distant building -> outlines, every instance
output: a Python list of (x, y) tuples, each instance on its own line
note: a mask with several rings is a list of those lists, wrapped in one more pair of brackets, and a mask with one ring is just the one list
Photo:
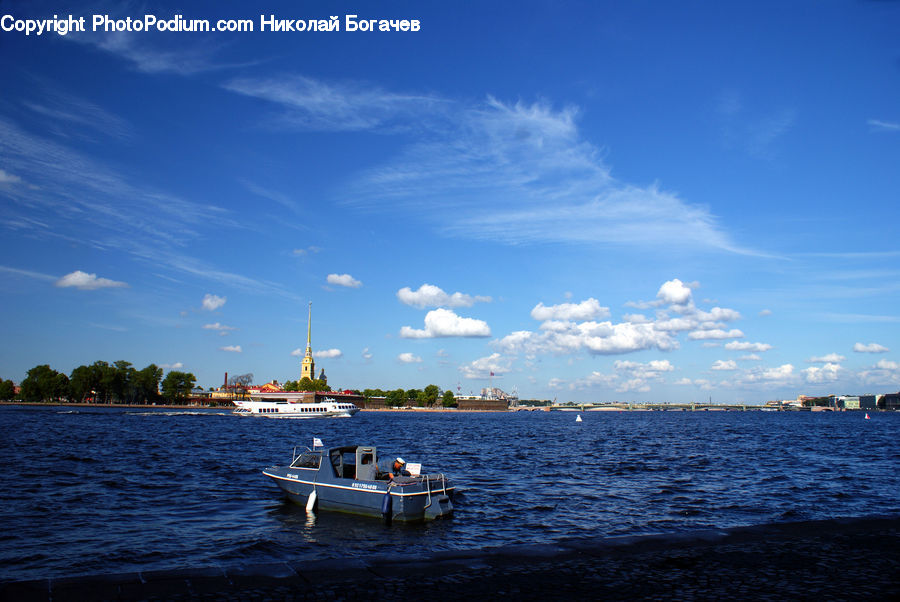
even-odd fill
[(900, 392), (896, 393), (892, 393), (881, 395), (877, 400), (876, 405), (877, 409), (900, 411)]

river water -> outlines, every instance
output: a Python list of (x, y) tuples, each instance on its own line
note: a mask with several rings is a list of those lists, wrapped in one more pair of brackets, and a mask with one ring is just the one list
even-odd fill
[[(225, 411), (0, 406), (0, 581), (208, 566), (228, 567), (280, 561), (420, 553), (521, 543), (548, 543), (560, 538), (650, 534), (799, 520), (900, 513), (900, 414), (874, 413), (865, 421), (863, 413), (667, 412), (587, 412), (580, 423), (571, 412), (471, 413), (361, 412), (351, 419), (280, 420), (236, 417)], [(454, 518), (425, 524), (384, 526), (379, 520), (328, 513), (309, 518), (303, 508), (287, 502), (261, 469), (290, 461), (293, 447), (311, 445), (316, 436), (327, 445), (375, 444), (383, 467), (391, 454), (423, 464), (423, 471), (445, 473), (459, 485)]]

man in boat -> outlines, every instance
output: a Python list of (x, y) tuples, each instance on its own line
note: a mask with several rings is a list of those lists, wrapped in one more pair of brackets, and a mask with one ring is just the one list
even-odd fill
[(388, 474), (388, 478), (392, 481), (395, 477), (404, 476), (410, 476), (409, 472), (403, 469), (406, 463), (401, 457), (397, 457), (392, 465), (392, 471)]

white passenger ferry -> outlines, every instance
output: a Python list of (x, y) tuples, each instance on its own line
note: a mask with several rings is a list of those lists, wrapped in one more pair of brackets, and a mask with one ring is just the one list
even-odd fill
[(256, 400), (240, 401), (236, 400), (232, 402), (237, 406), (233, 413), (242, 416), (300, 419), (307, 418), (336, 417), (348, 418), (359, 412), (359, 407), (352, 403), (346, 402), (338, 402), (332, 398), (326, 398), (320, 402), (304, 402), (284, 400)]

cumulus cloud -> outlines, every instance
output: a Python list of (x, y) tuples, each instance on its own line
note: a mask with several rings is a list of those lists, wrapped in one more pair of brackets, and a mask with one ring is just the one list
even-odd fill
[(488, 337), (492, 333), (487, 323), (479, 319), (461, 317), (449, 309), (440, 308), (428, 312), (425, 317), (425, 328), (420, 330), (405, 326), (400, 330), (400, 336), (405, 338), (467, 337)]
[(612, 388), (621, 393), (634, 392), (647, 392), (651, 390), (651, 381), (661, 381), (663, 374), (674, 370), (674, 366), (667, 360), (654, 360), (644, 363), (618, 360), (614, 364), (614, 373), (609, 375), (595, 370), (587, 377), (576, 380), (570, 385), (570, 389), (588, 389), (597, 387)]
[(181, 370), (185, 365), (181, 362), (176, 362), (171, 364), (159, 364), (159, 368), (170, 370)]
[(861, 344), (863, 343), (856, 343), (853, 348), (854, 352), (861, 353), (885, 353), (889, 351), (889, 348), (886, 347), (877, 343)]
[(563, 354), (584, 351), (598, 355), (619, 354), (654, 348), (661, 350), (670, 350), (678, 348), (678, 342), (669, 333), (657, 331), (651, 324), (613, 323), (609, 321), (599, 322), (590, 321), (581, 323), (563, 323), (555, 324), (556, 328), (539, 333), (524, 331), (516, 331), (492, 344), (500, 350), (510, 354), (518, 354), (537, 355), (541, 353)]
[(223, 306), (226, 302), (227, 298), (218, 296), (213, 294), (206, 294), (202, 301), (202, 309), (209, 311), (213, 311)]
[(218, 331), (222, 334), (226, 333), (230, 331), (236, 330), (236, 328), (231, 326), (225, 325), (218, 322), (210, 324), (205, 324), (202, 328), (204, 329)]
[(373, 357), (373, 355), (370, 351), (368, 347), (367, 347), (363, 349), (361, 353), (362, 357), (366, 360), (371, 360)]
[(725, 349), (730, 350), (764, 352), (772, 349), (772, 345), (764, 343), (760, 343), (740, 342), (735, 341), (725, 344)]
[(242, 349), (240, 345), (230, 345), (228, 346), (220, 347), (221, 351), (237, 353), (241, 353)]
[(362, 282), (354, 278), (348, 274), (329, 274), (326, 279), (328, 284), (350, 288), (358, 288), (362, 286)]
[(684, 284), (681, 280), (676, 278), (670, 281), (665, 282), (660, 288), (657, 294), (657, 299), (663, 303), (675, 305), (688, 305), (692, 299), (692, 292), (690, 287)]
[(531, 313), (532, 318), (542, 321), (551, 320), (560, 320), (581, 321), (610, 316), (609, 308), (601, 306), (599, 302), (594, 298), (590, 298), (580, 303), (567, 303), (551, 306), (545, 306), (541, 303), (534, 307)]
[(877, 362), (874, 366), (859, 373), (860, 380), (867, 385), (874, 386), (895, 386), (900, 385), (900, 363), (894, 361), (882, 359)]
[(478, 302), (489, 302), (493, 299), (488, 296), (474, 296), (458, 292), (451, 294), (447, 293), (437, 286), (426, 283), (420, 286), (418, 290), (412, 291), (410, 287), (401, 288), (397, 293), (397, 298), (404, 304), (422, 309), (429, 307), (469, 307)]
[(492, 372), (494, 376), (501, 376), (510, 370), (510, 359), (503, 356), (499, 353), (494, 353), (489, 356), (478, 359), (466, 365), (461, 366), (460, 370), (463, 376), (468, 379), (485, 379), (490, 377)]
[(688, 334), (688, 338), (695, 340), (714, 340), (736, 338), (741, 338), (745, 335), (740, 329), (732, 329), (728, 331), (720, 329), (711, 329), (709, 330), (700, 330), (694, 331)]
[(400, 362), (405, 363), (421, 363), (422, 361), (421, 357), (415, 355), (412, 353), (406, 352), (398, 355), (397, 358)]
[(845, 357), (836, 353), (831, 353), (824, 356), (818, 357), (815, 356), (808, 359), (807, 362), (810, 363), (830, 363), (834, 364), (839, 363), (845, 361)]
[(733, 360), (716, 360), (711, 367), (711, 370), (720, 371), (730, 371), (737, 370), (738, 367), (736, 362)]
[(76, 288), (82, 290), (94, 290), (104, 288), (119, 288), (128, 287), (128, 283), (98, 277), (95, 273), (87, 273), (77, 270), (62, 277), (56, 281), (55, 286), (62, 288)]
[(330, 359), (342, 357), (343, 354), (341, 350), (334, 348), (330, 349), (313, 351), (314, 358), (325, 359)]
[(806, 382), (812, 384), (831, 383), (837, 381), (840, 375), (842, 369), (840, 365), (836, 363), (826, 363), (822, 366), (812, 366), (801, 371), (804, 375)]

